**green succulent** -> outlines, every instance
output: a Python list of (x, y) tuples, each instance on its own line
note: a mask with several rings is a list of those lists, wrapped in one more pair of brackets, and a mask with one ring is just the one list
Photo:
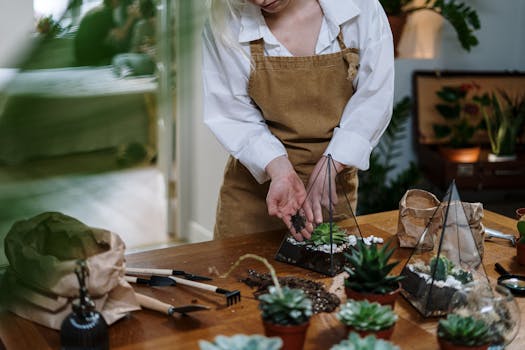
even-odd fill
[(443, 256), (438, 257), (433, 257), (430, 261), (430, 272), (434, 279), (440, 281), (445, 281), (449, 275), (454, 277), (457, 280), (464, 284), (471, 282), (473, 278), (471, 273), (455, 266), (454, 262)]
[(397, 316), (390, 306), (382, 305), (375, 302), (371, 303), (367, 300), (358, 301), (350, 300), (344, 304), (336, 315), (336, 316), (342, 323), (346, 325), (362, 331), (377, 331), (389, 328), (397, 321)]
[[(313, 244), (317, 246), (325, 244), (330, 244), (330, 223), (320, 223), (314, 230), (309, 241), (308, 242)], [(338, 245), (342, 244), (347, 242), (347, 234), (345, 230), (340, 228), (337, 224), (332, 223), (332, 243)]]
[(377, 339), (374, 335), (370, 335), (362, 339), (356, 332), (351, 332), (348, 338), (335, 345), (330, 348), (330, 350), (399, 350), (399, 348), (390, 342), (386, 341), (382, 339)]
[(518, 220), (517, 224), (517, 228), (520, 235), (519, 243), (524, 244), (525, 244), (525, 216), (523, 216)]
[(356, 291), (369, 293), (384, 294), (397, 289), (399, 281), (405, 277), (402, 276), (389, 276), (389, 274), (399, 261), (389, 263), (390, 258), (394, 252), (394, 248), (389, 249), (390, 242), (386, 244), (379, 250), (376, 244), (367, 245), (361, 240), (357, 240), (357, 244), (351, 250), (351, 254), (345, 253), (347, 264), (345, 270), (349, 276), (345, 281), (346, 286)]
[(455, 314), (449, 314), (446, 319), (439, 320), (438, 329), (438, 337), (457, 345), (470, 346), (478, 346), (490, 343), (492, 339), (492, 335), (489, 326), (482, 320), (474, 318), (470, 316), (462, 316)]
[(249, 336), (241, 334), (237, 334), (230, 337), (220, 335), (216, 337), (213, 342), (203, 341), (204, 340), (199, 341), (199, 346), (200, 350), (279, 350), (282, 346), (282, 342), (281, 338), (275, 337), (270, 338), (260, 335), (251, 335)]
[(298, 289), (291, 289), (285, 286), (281, 288), (282, 294), (274, 286), (270, 286), (269, 289), (269, 293), (259, 296), (259, 309), (261, 310), (263, 320), (274, 324), (285, 325), (296, 325), (303, 324), (309, 320), (312, 315), (312, 302), (302, 290)]

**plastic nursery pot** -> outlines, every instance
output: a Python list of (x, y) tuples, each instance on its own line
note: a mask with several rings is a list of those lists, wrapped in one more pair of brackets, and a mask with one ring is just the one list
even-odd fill
[(466, 346), (453, 344), (452, 342), (443, 339), (438, 337), (438, 342), (441, 350), (484, 350), (488, 349), (489, 345), (489, 344), (482, 345), (478, 346)]
[(352, 289), (345, 286), (345, 292), (347, 299), (351, 299), (359, 301), (362, 300), (367, 300), (370, 302), (376, 302), (382, 305), (390, 305), (394, 309), (397, 298), (402, 288), (400, 283), (398, 281), (398, 287), (397, 289), (386, 294), (365, 293), (356, 291)]
[(302, 350), (304, 345), (306, 336), (307, 330), (309, 326), (309, 322), (299, 325), (290, 325), (288, 326), (275, 324), (264, 321), (263, 322), (266, 337), (280, 337), (283, 342), (282, 350)]
[(381, 330), (377, 331), (373, 331), (359, 330), (351, 326), (347, 326), (348, 333), (355, 332), (357, 333), (363, 338), (369, 335), (375, 335), (376, 338), (386, 340), (390, 340), (394, 331), (395, 326), (395, 322), (391, 327)]
[(517, 262), (521, 265), (525, 265), (525, 244), (523, 243), (518, 243), (520, 242), (516, 243), (516, 250), (517, 248), (516, 258)]

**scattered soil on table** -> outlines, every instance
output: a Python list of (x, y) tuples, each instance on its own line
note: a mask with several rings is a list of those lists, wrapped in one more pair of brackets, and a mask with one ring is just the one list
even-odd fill
[[(302, 289), (312, 301), (313, 314), (324, 312), (330, 313), (335, 310), (340, 304), (340, 299), (336, 294), (330, 293), (327, 291), (322, 283), (306, 279), (293, 276), (287, 276), (283, 277), (278, 277), (279, 283), (283, 286), (295, 289)], [(269, 273), (259, 273), (255, 270), (249, 268), (248, 273), (248, 277), (240, 280), (251, 288), (257, 288), (253, 295), (257, 297), (268, 292), (268, 287), (273, 285), (273, 282)]]

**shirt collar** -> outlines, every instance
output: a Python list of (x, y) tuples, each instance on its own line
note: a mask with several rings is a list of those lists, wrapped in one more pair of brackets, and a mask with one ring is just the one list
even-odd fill
[[(266, 31), (268, 30), (266, 24), (259, 8), (259, 7), (247, 2), (240, 12), (240, 28), (238, 38), (239, 43), (254, 41), (263, 37), (267, 38)], [(338, 26), (360, 14), (360, 10), (353, 0), (348, 0), (344, 1), (340, 0), (319, 0), (319, 2), (324, 14), (330, 21)]]

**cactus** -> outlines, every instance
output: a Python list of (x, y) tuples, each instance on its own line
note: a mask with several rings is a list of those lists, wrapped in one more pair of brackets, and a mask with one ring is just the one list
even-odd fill
[(446, 281), (448, 276), (452, 276), (463, 284), (470, 282), (473, 280), (472, 274), (469, 272), (455, 266), (453, 262), (444, 256), (434, 257), (430, 260), (430, 273), (435, 280), (442, 281)]

